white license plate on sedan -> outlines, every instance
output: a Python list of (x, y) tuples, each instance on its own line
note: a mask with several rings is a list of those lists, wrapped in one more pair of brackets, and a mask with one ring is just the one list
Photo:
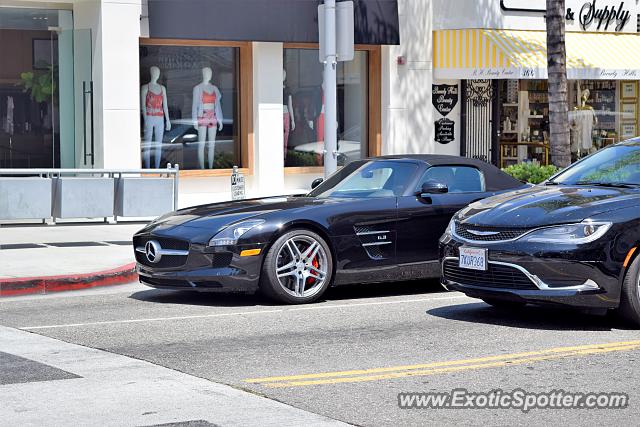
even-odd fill
[(459, 248), (459, 267), (463, 269), (486, 271), (488, 270), (488, 253), (487, 249), (464, 247)]

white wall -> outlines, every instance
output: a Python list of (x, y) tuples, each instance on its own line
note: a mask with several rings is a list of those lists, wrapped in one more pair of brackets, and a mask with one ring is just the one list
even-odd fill
[[(433, 110), (431, 106), (431, 89), (433, 69), (431, 8), (432, 2), (423, 0), (399, 0), (400, 36), (401, 46), (383, 46), (382, 53), (382, 154), (434, 153), (433, 134)], [(405, 57), (406, 65), (398, 65), (398, 57)]]

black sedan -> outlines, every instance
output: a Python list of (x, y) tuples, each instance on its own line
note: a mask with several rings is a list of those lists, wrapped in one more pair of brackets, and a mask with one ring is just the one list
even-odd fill
[(449, 156), (425, 156), (387, 157), (354, 161), (317, 186), (307, 195), (246, 200), (188, 208), (158, 218), (134, 236), (137, 269), (142, 283), (158, 288), (210, 291), (222, 289), (248, 291), (259, 289), (272, 298), (289, 303), (305, 303), (318, 299), (330, 285), (392, 281), (439, 276), (438, 241), (454, 213), (471, 202), (525, 185), (482, 161)]
[(640, 138), (606, 148), (580, 161), (543, 184), (532, 188), (500, 195), (472, 204), (455, 215), (441, 240), (442, 284), (449, 289), (458, 290), (497, 306), (516, 306), (528, 303), (565, 305), (601, 311), (617, 309), (627, 318), (640, 325), (640, 259), (638, 251), (640, 244)]

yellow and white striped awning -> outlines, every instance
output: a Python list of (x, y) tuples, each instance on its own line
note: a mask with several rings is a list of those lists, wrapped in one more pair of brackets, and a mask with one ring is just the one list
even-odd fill
[[(547, 60), (546, 33), (541, 31), (475, 29), (434, 31), (434, 60), (435, 78), (440, 79), (547, 79)], [(630, 34), (587, 33), (566, 33), (567, 61), (567, 74), (569, 79), (602, 79), (611, 80), (640, 79), (640, 35)]]

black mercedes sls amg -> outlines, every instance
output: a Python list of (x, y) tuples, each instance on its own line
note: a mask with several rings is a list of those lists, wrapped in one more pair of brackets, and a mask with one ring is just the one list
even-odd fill
[(134, 246), (140, 280), (150, 287), (201, 291), (230, 290), (253, 291), (259, 289), (268, 296), (286, 303), (305, 303), (317, 300), (330, 285), (395, 281), (439, 276), (438, 241), (454, 213), (470, 203), (492, 195), (526, 186), (483, 161), (450, 156), (414, 155), (375, 158), (352, 162), (321, 183), (316, 182), (312, 191), (307, 195), (255, 199), (207, 205), (180, 210), (158, 218), (134, 236)]

